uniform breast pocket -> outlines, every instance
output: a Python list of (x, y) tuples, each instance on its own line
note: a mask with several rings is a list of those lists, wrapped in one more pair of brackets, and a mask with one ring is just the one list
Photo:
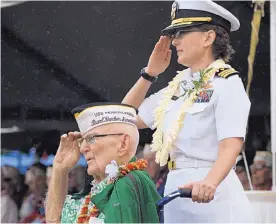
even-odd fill
[(196, 101), (191, 107), (187, 109), (184, 123), (182, 131), (182, 138), (185, 139), (192, 139), (197, 140), (207, 135), (207, 134), (213, 126), (214, 124), (214, 111), (213, 107), (215, 99), (214, 96), (211, 100), (211, 96), (207, 98), (203, 93), (201, 96), (200, 94), (198, 98)]
[(191, 107), (187, 109), (186, 113), (188, 113), (192, 115), (198, 113), (202, 112), (207, 108), (208, 104), (208, 103), (201, 104), (197, 103), (194, 103)]

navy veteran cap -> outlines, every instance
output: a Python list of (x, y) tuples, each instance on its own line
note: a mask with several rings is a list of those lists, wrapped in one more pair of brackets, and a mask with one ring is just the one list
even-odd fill
[(117, 103), (93, 103), (89, 104), (83, 105), (72, 110), (72, 114), (73, 113), (79, 127), (81, 134), (84, 134), (92, 129), (102, 125), (113, 123), (124, 123), (134, 125), (136, 124), (137, 110), (133, 107), (129, 105)]
[(183, 0), (181, 1), (176, 1), (172, 4), (171, 17), (172, 20), (171, 25), (162, 30), (162, 35), (172, 34), (184, 28), (192, 27), (204, 24), (211, 24), (223, 27), (227, 32), (234, 31), (238, 30), (240, 26), (239, 20), (230, 12), (221, 6), (217, 4), (210, 0)]

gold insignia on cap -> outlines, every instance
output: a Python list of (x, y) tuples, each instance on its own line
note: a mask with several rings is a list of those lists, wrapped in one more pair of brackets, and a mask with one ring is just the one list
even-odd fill
[(174, 20), (176, 15), (176, 12), (179, 8), (179, 6), (177, 2), (174, 2), (172, 5), (171, 15), (171, 19)]
[(186, 23), (201, 22), (211, 22), (212, 20), (212, 18), (210, 17), (191, 17), (189, 18), (179, 18), (172, 21), (172, 25), (178, 25), (182, 24), (181, 25)]

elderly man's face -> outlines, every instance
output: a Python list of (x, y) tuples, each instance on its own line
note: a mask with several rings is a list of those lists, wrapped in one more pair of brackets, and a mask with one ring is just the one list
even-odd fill
[(251, 166), (250, 168), (252, 173), (252, 181), (253, 185), (257, 186), (267, 184), (270, 179), (269, 180), (270, 174), (270, 170), (266, 165), (264, 161), (255, 161)]
[[(113, 160), (118, 161), (119, 156), (118, 151), (120, 148), (122, 143), (121, 139), (123, 135), (109, 135), (104, 137), (96, 137), (94, 144), (89, 144), (85, 141), (83, 141), (80, 150), (84, 156), (86, 160), (88, 165), (88, 169), (87, 171), (89, 175), (104, 175), (106, 166)], [(93, 135), (119, 134), (115, 131), (114, 125), (117, 126), (114, 123), (112, 129), (112, 125), (104, 125), (93, 129), (84, 135), (83, 137), (86, 138)]]

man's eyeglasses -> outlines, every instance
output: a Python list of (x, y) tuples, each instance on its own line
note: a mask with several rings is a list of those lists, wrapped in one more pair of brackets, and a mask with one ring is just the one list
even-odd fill
[(81, 138), (77, 140), (79, 148), (80, 147), (81, 147), (82, 144), (84, 140), (85, 140), (87, 144), (94, 144), (96, 142), (96, 138), (110, 136), (115, 136), (124, 135), (124, 133), (117, 133), (113, 134), (103, 134), (99, 135), (95, 134), (89, 135), (84, 138)]

